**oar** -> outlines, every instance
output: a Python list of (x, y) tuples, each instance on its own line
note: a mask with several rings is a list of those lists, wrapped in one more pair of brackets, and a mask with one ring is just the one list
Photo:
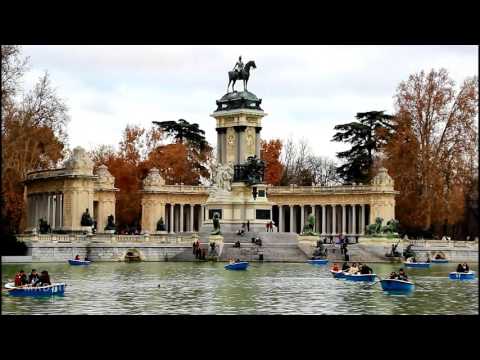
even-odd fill
[(429, 289), (417, 283), (414, 283), (415, 286), (420, 286), (418, 287), (425, 289)]
[(374, 285), (375, 285), (381, 282), (382, 281), (382, 277), (381, 279), (377, 274), (377, 276), (380, 280), (375, 282), (371, 284), (366, 285), (364, 288), (365, 289), (367, 289), (373, 286)]

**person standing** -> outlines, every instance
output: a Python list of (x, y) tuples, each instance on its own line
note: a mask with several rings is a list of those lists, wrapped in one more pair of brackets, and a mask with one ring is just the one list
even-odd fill
[(247, 221), (247, 232), (251, 231), (250, 230), (250, 223), (248, 219)]

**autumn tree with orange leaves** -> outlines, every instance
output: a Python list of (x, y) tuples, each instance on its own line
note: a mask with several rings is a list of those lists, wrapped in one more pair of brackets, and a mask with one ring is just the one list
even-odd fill
[(115, 186), (120, 189), (116, 197), (116, 221), (120, 231), (138, 229), (140, 224), (141, 208), (141, 196), (139, 192), (142, 188), (142, 182), (151, 168), (157, 167), (167, 184), (182, 183), (188, 185), (199, 185), (203, 178), (209, 178), (209, 173), (205, 164), (212, 155), (212, 148), (206, 143), (199, 149), (184, 139), (167, 138), (162, 129), (155, 126), (148, 131), (142, 127), (128, 125), (124, 131), (117, 152), (113, 147), (101, 145), (89, 153), (97, 168), (101, 163), (106, 165), (111, 173), (115, 178)]
[(438, 71), (433, 70), (412, 75), (399, 85), (395, 98), (397, 111), (394, 121), (395, 133), (384, 149), (386, 157), (385, 164), (394, 180), (396, 190), (400, 191), (396, 204), (396, 216), (404, 227), (430, 233), (457, 235), (452, 227), (463, 220), (466, 196), (474, 181), (478, 167), (477, 152), (478, 140), (477, 117), (478, 95), (478, 77), (467, 78), (457, 90), (454, 82), (444, 68)]
[(281, 141), (277, 139), (272, 140), (268, 141), (261, 140), (261, 159), (265, 161), (265, 165), (264, 180), (267, 184), (275, 185), (279, 185), (281, 180), (284, 168), (280, 160), (280, 157), (283, 145)]
[(20, 81), (26, 71), (27, 61), (21, 57), (20, 47), (11, 45), (2, 45), (1, 49), (2, 79), (2, 177), (2, 218), (7, 220), (11, 232), (22, 232), (24, 225), (25, 205), (23, 181), (29, 171), (38, 169), (55, 167), (66, 156), (66, 125), (69, 119), (65, 102), (58, 96), (51, 84), (47, 73), (40, 77), (34, 88), (22, 95), (23, 91)]

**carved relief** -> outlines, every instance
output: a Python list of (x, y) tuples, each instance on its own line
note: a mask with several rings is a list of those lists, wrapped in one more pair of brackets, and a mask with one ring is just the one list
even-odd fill
[(71, 171), (76, 174), (80, 174), (91, 175), (93, 174), (93, 169), (94, 165), (92, 161), (88, 156), (85, 150), (81, 147), (76, 147), (73, 151), (72, 156), (66, 161), (64, 165), (66, 169)]
[(143, 181), (143, 189), (146, 190), (153, 190), (157, 189), (163, 185), (165, 185), (165, 181), (161, 176), (158, 169), (156, 168), (152, 168), (149, 172), (147, 176)]
[(96, 187), (99, 189), (113, 189), (114, 187), (114, 183), (115, 179), (114, 178), (109, 171), (107, 166), (106, 165), (102, 165), (97, 168), (96, 175), (99, 177), (96, 181)]
[(246, 145), (246, 157), (255, 155), (255, 131), (253, 127), (248, 127), (246, 130), (246, 141), (245, 139)]
[(227, 135), (227, 163), (232, 162), (232, 164), (235, 160), (235, 147), (236, 139), (235, 132), (233, 128), (229, 128), (228, 127), (226, 137)]

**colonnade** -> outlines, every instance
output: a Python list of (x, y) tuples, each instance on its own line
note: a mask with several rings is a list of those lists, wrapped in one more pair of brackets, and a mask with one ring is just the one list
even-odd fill
[(33, 194), (28, 196), (28, 202), (27, 200), (28, 207), (27, 211), (28, 227), (33, 228), (38, 227), (39, 221), (41, 219), (46, 220), (53, 230), (63, 226), (63, 212), (64, 200), (63, 193), (53, 193), (47, 193)]
[(340, 234), (349, 235), (364, 235), (365, 227), (369, 222), (369, 216), (370, 206), (367, 204), (338, 204), (306, 205), (302, 204), (298, 205), (291, 204), (285, 205), (274, 205), (273, 218), (279, 232), (291, 232), (302, 233), (304, 225), (308, 224), (308, 215), (313, 214), (315, 218), (315, 232), (325, 235), (336, 235)]
[(204, 217), (205, 205), (201, 204), (180, 204), (165, 204), (165, 222), (166, 230), (170, 233), (195, 232), (199, 231), (203, 222)]

